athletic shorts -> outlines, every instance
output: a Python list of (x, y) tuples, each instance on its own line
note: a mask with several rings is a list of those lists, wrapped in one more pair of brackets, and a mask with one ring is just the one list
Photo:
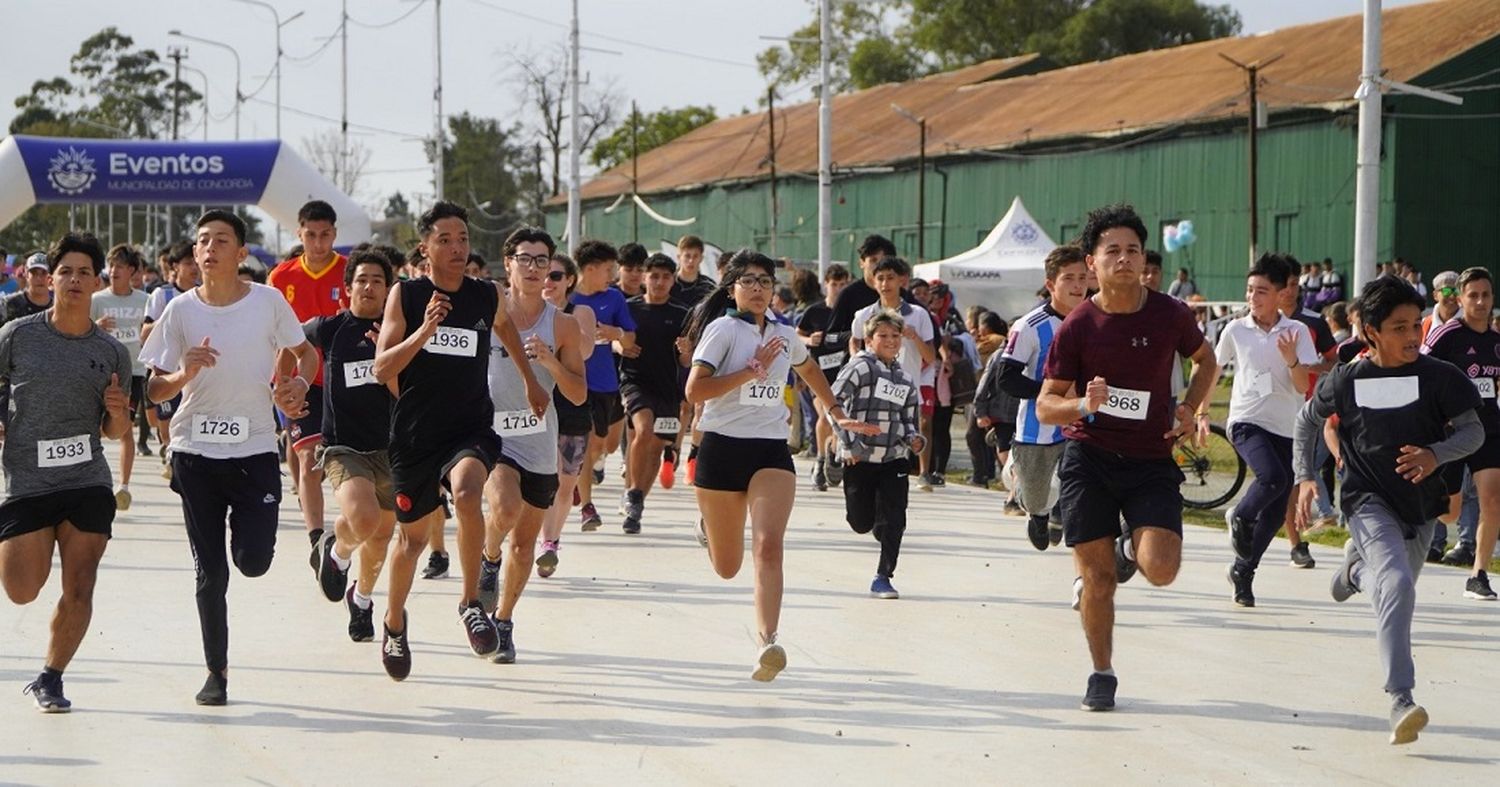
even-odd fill
[(331, 488), (335, 491), (346, 481), (352, 478), (366, 479), (374, 485), (377, 503), (383, 511), (395, 511), (395, 490), (387, 451), (360, 452), (344, 446), (327, 446), (320, 450), (320, 465)]
[(920, 413), (923, 418), (931, 418), (935, 412), (937, 397), (935, 386), (923, 385), (919, 386), (920, 394)]
[(179, 394), (167, 401), (158, 403), (154, 406), (158, 417), (159, 421), (170, 421), (177, 409), (181, 406), (182, 394)]
[(501, 454), (501, 439), (487, 428), (475, 435), (456, 442), (440, 450), (417, 454), (408, 449), (404, 451), (394, 450), (389, 452), (395, 496), (395, 507), (398, 523), (409, 524), (419, 521), (443, 504), (443, 490), (451, 491), (447, 475), (463, 458), (474, 457), (483, 464), (486, 475), (492, 471)]
[(516, 460), (502, 454), (498, 462), (512, 468), (518, 473), (521, 497), (526, 504), (534, 508), (545, 510), (551, 507), (555, 500), (559, 486), (558, 474), (545, 474), (533, 472), (521, 466)]
[(1465, 459), (1463, 463), (1469, 469), (1471, 474), (1488, 469), (1500, 468), (1500, 437), (1489, 436), (1479, 449)]
[(282, 419), (290, 422), (284, 424), (294, 451), (322, 441), (323, 411), (323, 388), (315, 385), (310, 387), (306, 395), (306, 414), (298, 419)]
[(130, 411), (133, 418), (140, 410), (146, 399), (145, 395), (146, 379), (144, 375), (132, 376), (129, 389), (130, 403)]
[(1014, 422), (1008, 422), (994, 421), (989, 428), (989, 432), (993, 432), (994, 438), (993, 446), (996, 450), (1002, 452), (1012, 450), (1016, 425)]
[(1050, 445), (1042, 445), (1014, 442), (1010, 450), (1010, 457), (1016, 477), (1019, 503), (1029, 515), (1044, 515), (1050, 512), (1055, 502), (1053, 481), (1056, 474), (1061, 456), (1067, 443), (1065, 441)]
[(654, 417), (654, 425), (668, 427), (664, 429), (653, 429), (654, 433), (663, 440), (674, 440), (680, 428), (680, 412), (681, 398), (661, 396), (635, 386), (625, 386), (621, 391), (627, 416), (633, 421), (635, 413), (644, 410), (650, 410)]
[(582, 469), (588, 442), (588, 435), (574, 435), (560, 434), (558, 438), (559, 462), (559, 471), (560, 475), (578, 476)]
[(1121, 517), (1130, 527), (1155, 526), (1182, 535), (1182, 506), (1181, 485), (1185, 477), (1173, 459), (1146, 459), (1127, 457), (1085, 443), (1069, 440), (1064, 448), (1057, 472), (1060, 483), (1060, 500), (1066, 544), (1070, 547), (1093, 540), (1119, 537)]
[(605, 437), (608, 433), (609, 428), (625, 418), (620, 392), (598, 392), (590, 390), (588, 394), (587, 404), (591, 412), (593, 427), (593, 433), (598, 437)]
[(0, 542), (35, 531), (59, 527), (65, 520), (82, 532), (100, 534), (110, 538), (112, 531), (112, 523), (116, 513), (116, 505), (113, 491), (107, 487), (88, 487), (80, 489), (59, 490), (36, 496), (8, 500), (0, 505)]
[(703, 441), (699, 444), (694, 486), (709, 490), (742, 492), (747, 490), (751, 480), (756, 473), (765, 469), (783, 470), (796, 473), (787, 439), (781, 438), (739, 438), (726, 436), (711, 432), (703, 432)]

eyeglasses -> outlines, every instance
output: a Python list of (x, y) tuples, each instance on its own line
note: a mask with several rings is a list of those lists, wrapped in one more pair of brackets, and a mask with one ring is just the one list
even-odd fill
[(1455, 288), (1451, 287), (1442, 287), (1437, 290), (1438, 294), (1444, 297), (1455, 297), (1459, 291)]
[(546, 278), (550, 281), (555, 282), (561, 282), (567, 277), (564, 271), (549, 271)]
[(529, 267), (536, 269), (541, 269), (550, 266), (551, 262), (551, 257), (544, 255), (540, 255), (514, 254), (509, 257), (523, 268)]
[(737, 283), (749, 289), (755, 288), (768, 289), (774, 286), (776, 281), (774, 277), (765, 275), (755, 276), (744, 275), (736, 279)]

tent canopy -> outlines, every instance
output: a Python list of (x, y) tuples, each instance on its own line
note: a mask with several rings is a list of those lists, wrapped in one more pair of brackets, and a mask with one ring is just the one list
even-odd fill
[(185, 205), (246, 204), (259, 206), (279, 223), (295, 226), (297, 211), (309, 200), (320, 199), (330, 203), (338, 214), (339, 245), (353, 245), (371, 239), (371, 222), (364, 209), (330, 182), (283, 141), (213, 142), (52, 138), (17, 135), (0, 140), (0, 228), (7, 225), (35, 203), (140, 203)]
[(982, 306), (1010, 321), (1034, 307), (1038, 301), (1036, 294), (1045, 283), (1045, 258), (1057, 245), (1038, 225), (1017, 196), (999, 222), (978, 246), (949, 258), (916, 266), (914, 276), (928, 280), (941, 279), (953, 292), (960, 309), (974, 304)]

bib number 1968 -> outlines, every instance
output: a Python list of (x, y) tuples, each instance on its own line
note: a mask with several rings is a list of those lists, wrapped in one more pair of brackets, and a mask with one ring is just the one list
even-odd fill
[(192, 441), (199, 443), (226, 444), (236, 444), (244, 442), (249, 436), (249, 419), (239, 416), (227, 417), (195, 415), (192, 424)]
[(37, 466), (41, 468), (60, 467), (80, 464), (90, 461), (92, 457), (89, 435), (76, 436), (51, 440), (41, 440), (37, 442), (38, 456)]
[(1098, 411), (1123, 419), (1141, 421), (1146, 419), (1151, 395), (1150, 391), (1142, 391), (1109, 386), (1106, 403)]

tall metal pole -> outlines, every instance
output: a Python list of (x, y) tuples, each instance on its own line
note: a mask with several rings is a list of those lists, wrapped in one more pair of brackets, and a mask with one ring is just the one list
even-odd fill
[(821, 282), (831, 258), (832, 209), (831, 141), (832, 125), (832, 92), (830, 70), (832, 27), (832, 0), (821, 0), (819, 13), (820, 29), (820, 72), (818, 194), (818, 260), (819, 278)]
[(199, 69), (189, 66), (182, 66), (182, 68), (190, 72), (195, 73), (202, 78), (204, 84), (203, 99), (203, 109), (204, 113), (203, 128), (203, 138), (205, 142), (209, 139), (209, 121), (211, 113), (209, 103), (209, 81), (206, 73)]
[(445, 136), (442, 96), (443, 89), (442, 76), (441, 11), (441, 0), (434, 0), (435, 14), (435, 82), (434, 93), (435, 107), (434, 124), (435, 200), (443, 200), (445, 192), (444, 184), (445, 176), (444, 166)]
[(769, 124), (768, 157), (770, 180), (770, 202), (769, 209), (770, 241), (769, 246), (770, 254), (773, 259), (777, 257), (778, 211), (776, 146), (775, 103), (775, 85), (768, 87), (767, 99)]
[(168, 56), (174, 60), (174, 80), (172, 92), (172, 139), (176, 141), (179, 137), (181, 66), (181, 60), (185, 53), (183, 49), (174, 46), (168, 52)]
[(925, 181), (926, 159), (925, 153), (926, 136), (926, 117), (921, 117), (918, 122), (919, 126), (919, 159), (918, 182), (917, 227), (917, 259), (918, 265), (925, 260)]
[(632, 192), (632, 241), (639, 243), (639, 205), (634, 201), (638, 194), (638, 158), (639, 154), (638, 137), (638, 111), (636, 102), (632, 99), (631, 110), (631, 142), (632, 150), (631, 154), (632, 168), (631, 184)]
[(1356, 175), (1356, 199), (1353, 258), (1351, 276), (1355, 295), (1372, 279), (1376, 259), (1378, 238), (1380, 178), (1380, 152), (1382, 132), (1382, 97), (1379, 82), (1381, 51), (1381, 0), (1364, 0), (1363, 55), (1359, 89), (1358, 140)]
[(578, 122), (580, 108), (579, 93), (580, 85), (578, 0), (572, 0), (572, 13), (569, 36), (569, 141), (568, 208), (566, 234), (569, 244), (574, 245), (580, 242), (581, 226), (580, 163), (580, 138)]
[(349, 163), (348, 122), (348, 66), (347, 29), (348, 25), (347, 0), (343, 0), (341, 7), (341, 19), (340, 30), (342, 57), (341, 70), (341, 135), (339, 169), (344, 182), (338, 185), (347, 192), (352, 185), (348, 171)]
[(1252, 265), (1257, 256), (1258, 238), (1258, 148), (1257, 144), (1258, 114), (1257, 92), (1258, 68), (1257, 64), (1251, 64), (1246, 69), (1249, 81), (1248, 167), (1249, 197), (1249, 261)]

